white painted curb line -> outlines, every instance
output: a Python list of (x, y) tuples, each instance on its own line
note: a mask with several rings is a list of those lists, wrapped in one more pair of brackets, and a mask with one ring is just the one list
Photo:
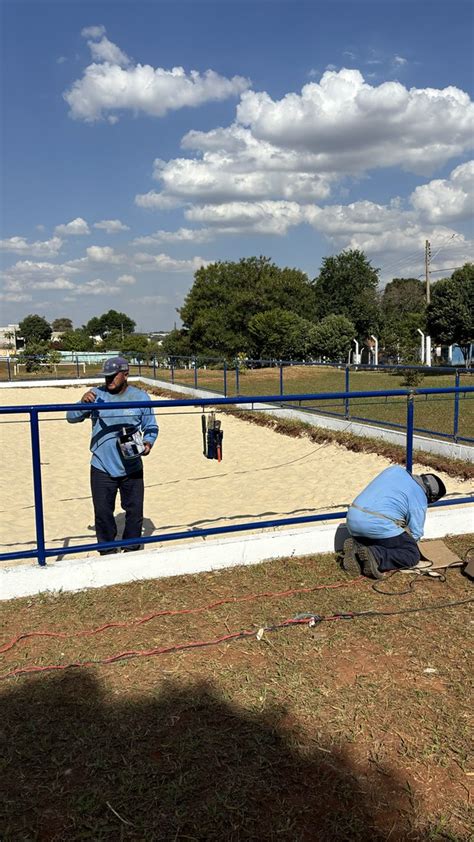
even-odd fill
[[(197, 538), (182, 545), (157, 544), (155, 549), (104, 556), (77, 558), (68, 557), (53, 565), (40, 568), (37, 563), (0, 569), (0, 601), (33, 595), (48, 591), (72, 592), (89, 588), (97, 588), (122, 583), (200, 573), (239, 565), (246, 566), (277, 558), (333, 552), (338, 521), (329, 521), (307, 528), (269, 531), (222, 539)], [(473, 515), (470, 507), (449, 508), (428, 510), (425, 538), (436, 538), (467, 533), (474, 529)], [(315, 581), (317, 581), (317, 569), (315, 565)]]

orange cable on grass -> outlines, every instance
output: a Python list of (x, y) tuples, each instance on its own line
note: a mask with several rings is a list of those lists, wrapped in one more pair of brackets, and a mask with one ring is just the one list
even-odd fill
[(361, 581), (365, 578), (361, 576), (345, 582), (325, 584), (307, 588), (295, 589), (279, 592), (264, 592), (237, 597), (222, 599), (208, 605), (195, 608), (179, 609), (174, 610), (170, 609), (160, 611), (126, 622), (110, 622), (93, 629), (88, 629), (75, 632), (36, 631), (23, 633), (11, 639), (0, 647), (0, 655), (10, 650), (22, 640), (34, 637), (49, 637), (63, 639), (74, 637), (92, 636), (112, 628), (130, 628), (142, 625), (158, 617), (194, 614), (214, 609), (222, 605), (251, 601), (267, 597), (283, 597), (312, 592), (324, 589), (336, 589), (355, 584)]
[[(149, 657), (198, 648), (216, 645), (234, 640), (259, 636), (259, 630), (242, 630), (213, 639), (202, 641), (194, 641), (146, 650), (127, 650), (102, 659), (72, 662), (64, 664), (51, 664), (43, 666), (29, 666), (18, 668), (0, 676), (0, 681), (22, 675), (56, 671), (62, 671), (72, 668), (81, 668), (102, 665), (108, 665), (123, 660), (135, 658)], [(262, 632), (267, 632), (296, 625), (308, 625), (308, 618), (294, 618), (285, 620), (280, 623), (270, 627), (264, 627)], [(324, 617), (319, 620), (329, 621), (352, 617), (349, 613), (345, 613), (342, 617), (335, 615)]]

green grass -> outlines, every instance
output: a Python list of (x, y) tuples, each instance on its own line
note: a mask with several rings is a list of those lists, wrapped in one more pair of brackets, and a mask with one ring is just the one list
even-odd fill
[[(472, 819), (468, 807), (470, 699), (469, 644), (469, 605), (435, 611), (295, 627), (255, 638), (162, 656), (146, 657), (0, 682), (0, 767), (2, 773), (1, 841), (37, 840), (42, 842), (184, 840), (363, 842), (468, 841)], [(330, 614), (335, 611), (393, 610), (463, 599), (472, 594), (472, 587), (458, 570), (449, 571), (446, 583), (421, 578), (409, 595), (386, 597), (374, 593), (368, 579), (337, 589), (232, 602), (198, 613), (165, 617), (87, 637), (25, 639), (2, 656), (2, 674), (18, 666), (102, 659), (114, 653), (213, 638), (234, 630), (259, 628), (306, 611)], [(284, 559), (251, 567), (155, 581), (138, 582), (75, 594), (46, 595), (2, 604), (2, 642), (25, 630), (67, 630), (73, 633), (111, 620), (129, 621), (163, 609), (193, 608), (237, 596), (304, 588), (326, 583), (348, 582), (331, 555)], [(446, 540), (461, 556), (474, 541), (474, 535)], [(386, 583), (386, 588), (406, 589), (407, 577), (398, 576)]]

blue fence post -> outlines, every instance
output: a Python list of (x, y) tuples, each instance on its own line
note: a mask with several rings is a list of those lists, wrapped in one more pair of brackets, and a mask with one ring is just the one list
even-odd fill
[(283, 365), (281, 361), (280, 360), (279, 367), (279, 381), (280, 395), (284, 395), (283, 371)]
[[(345, 365), (345, 391), (348, 392), (350, 391), (350, 369), (349, 365)], [(344, 413), (347, 420), (350, 416), (350, 407), (349, 398), (350, 397), (346, 396), (345, 401), (345, 409)]]
[(407, 424), (406, 447), (406, 470), (410, 473), (412, 473), (413, 463), (413, 443), (414, 421), (414, 392), (411, 390), (407, 398)]
[(194, 374), (194, 388), (197, 389), (198, 385), (198, 373), (197, 362), (196, 357), (193, 358)]
[(75, 358), (76, 368), (76, 377), (78, 378), (80, 377), (80, 373), (78, 356), (77, 353)]
[(174, 384), (174, 358), (170, 358), (171, 374), (171, 383)]
[(223, 376), (223, 389), (224, 397), (227, 397), (227, 363), (225, 359), (224, 361)]
[(39, 426), (38, 411), (34, 409), (30, 409), (30, 425), (32, 452), (34, 495), (35, 509), (35, 523), (38, 561), (41, 566), (46, 566), (44, 528), (44, 519), (41, 476), (40, 442), (39, 433)]
[[(460, 393), (456, 392), (454, 396), (454, 408), (453, 431), (453, 436), (454, 442), (457, 442), (458, 435), (459, 421), (459, 403)], [(460, 374), (458, 369), (456, 369), (455, 376), (455, 387), (459, 387), (460, 383)]]
[(12, 378), (11, 375), (11, 369), (10, 358), (8, 355), (7, 360), (8, 378), (8, 379), (10, 382)]
[(239, 364), (237, 360), (235, 368), (235, 385), (236, 395), (238, 396), (240, 392), (239, 391), (240, 388), (239, 383)]

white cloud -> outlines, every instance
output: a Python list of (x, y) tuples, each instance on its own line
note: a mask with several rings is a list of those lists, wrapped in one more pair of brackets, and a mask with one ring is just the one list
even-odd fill
[(207, 242), (215, 237), (215, 230), (208, 228), (192, 229), (182, 227), (175, 231), (158, 230), (154, 234), (146, 236), (139, 237), (134, 240), (132, 244), (136, 246), (154, 246), (166, 242), (176, 243), (177, 242), (191, 242), (198, 243)]
[(0, 293), (0, 300), (7, 302), (13, 302), (17, 303), (31, 301), (33, 296), (27, 294), (11, 292), (7, 292), (5, 293)]
[(135, 197), (135, 204), (140, 207), (159, 210), (165, 210), (172, 209), (179, 206), (182, 203), (177, 198), (170, 196), (152, 190), (145, 194), (137, 194)]
[(37, 262), (29, 260), (23, 260), (16, 263), (3, 272), (2, 277), (5, 292), (9, 295), (29, 295), (28, 299), (21, 298), (17, 299), (10, 298), (4, 300), (30, 300), (30, 291), (37, 289), (70, 289), (72, 285), (70, 277), (78, 274), (80, 270), (65, 263), (59, 264), (48, 262)]
[(119, 264), (127, 261), (127, 259), (125, 255), (117, 253), (114, 249), (108, 246), (101, 247), (99, 246), (90, 246), (86, 251), (87, 259), (89, 263), (112, 264)]
[(261, 202), (234, 202), (217, 205), (206, 205), (189, 209), (185, 213), (186, 218), (193, 221), (217, 226), (220, 233), (237, 233), (241, 232), (284, 235), (292, 227), (306, 221), (306, 208), (295, 202), (273, 201), (263, 201)]
[(395, 54), (394, 60), (393, 58), (394, 64), (401, 66), (406, 65), (408, 62), (406, 58), (396, 55)]
[(62, 276), (60, 276), (54, 279), (43, 281), (39, 281), (34, 284), (34, 289), (65, 289), (70, 290), (75, 288), (75, 285), (68, 279)]
[[(360, 201), (345, 205), (335, 205), (322, 208), (306, 207), (306, 219), (320, 232), (326, 235), (336, 250), (347, 249), (358, 249), (364, 251), (375, 265), (382, 266), (381, 278), (386, 280), (395, 276), (422, 275), (424, 270), (424, 250), (426, 238), (432, 243), (432, 252), (440, 254), (433, 264), (433, 270), (451, 268), (472, 259), (472, 243), (449, 227), (438, 225), (428, 226), (420, 221), (415, 210), (405, 211), (396, 200), (387, 206), (367, 201)], [(455, 238), (455, 249), (452, 243)]]
[(407, 89), (397, 81), (385, 82), (377, 86), (368, 85), (359, 71), (344, 68), (337, 72), (325, 72), (319, 83), (311, 82), (303, 87), (301, 94), (289, 93), (276, 102), (265, 92), (244, 91), (237, 109), (238, 122), (250, 128), (253, 137), (284, 147), (310, 152), (318, 156), (320, 171), (357, 174), (380, 167), (397, 166), (424, 175), (472, 146), (474, 107), (467, 93), (453, 86), (442, 89)]
[(135, 203), (139, 206), (162, 210), (175, 204), (214, 204), (235, 202), (278, 201), (309, 203), (327, 199), (334, 184), (348, 177), (359, 177), (378, 168), (397, 166), (419, 173), (430, 173), (435, 167), (464, 152), (473, 143), (474, 106), (465, 92), (453, 87), (442, 90), (406, 88), (398, 82), (385, 82), (378, 86), (369, 85), (358, 70), (324, 73), (320, 82), (305, 85), (300, 94), (288, 94), (279, 101), (273, 101), (267, 93), (243, 92), (237, 111), (237, 123), (204, 132), (191, 130), (182, 139), (182, 147), (193, 154), (189, 157), (180, 157), (166, 161), (155, 159), (153, 177), (161, 183), (161, 190), (135, 196)]
[(99, 39), (104, 35), (106, 31), (105, 26), (101, 25), (85, 27), (81, 30), (82, 37), (89, 38)]
[(140, 252), (135, 255), (134, 260), (136, 268), (144, 271), (173, 272), (193, 272), (202, 267), (208, 265), (211, 261), (198, 257), (194, 257), (188, 260), (182, 260), (173, 258), (163, 253), (157, 255), (153, 255), (146, 253)]
[(64, 236), (81, 236), (90, 234), (90, 230), (86, 221), (80, 217), (78, 217), (66, 224), (57, 225), (55, 229), (55, 233)]
[(432, 223), (447, 223), (472, 217), (474, 210), (474, 162), (472, 160), (455, 168), (451, 173), (448, 179), (437, 179), (416, 188), (410, 198), (412, 205), (419, 213), (421, 217)]
[(104, 220), (94, 223), (94, 228), (100, 229), (105, 231), (110, 234), (116, 233), (121, 231), (125, 231), (129, 230), (129, 226), (125, 225), (121, 221), (117, 219), (111, 220)]
[[(226, 78), (211, 70), (200, 73), (194, 69), (188, 72), (182, 67), (164, 68), (138, 64), (133, 65), (128, 57), (119, 47), (108, 40), (103, 27), (88, 27), (82, 31), (83, 36), (95, 39), (88, 42), (94, 62), (85, 68), (82, 78), (78, 79), (63, 95), (70, 108), (70, 114), (73, 118), (92, 122), (102, 119), (113, 111), (130, 110), (135, 113), (142, 112), (152, 116), (164, 116), (168, 111), (188, 107), (195, 107), (209, 101), (220, 101), (239, 94), (249, 87), (250, 81), (240, 76)], [(112, 114), (112, 121), (117, 122), (117, 114)]]
[(66, 62), (67, 60), (68, 59), (64, 56), (61, 56), (57, 58), (56, 61), (57, 64), (62, 64)]
[(93, 60), (101, 62), (105, 62), (125, 67), (130, 64), (130, 59), (118, 46), (113, 43), (104, 35), (99, 42), (93, 41), (88, 41), (88, 45), (91, 51)]
[[(75, 297), (80, 296), (89, 296), (108, 295), (112, 293), (118, 293), (120, 290), (119, 286), (107, 282), (99, 278), (97, 278), (92, 280), (83, 282), (75, 287), (72, 295)], [(69, 298), (65, 300), (75, 300), (70, 298)]]
[(64, 241), (57, 236), (45, 241), (28, 242), (25, 238), (16, 236), (0, 241), (0, 249), (6, 251), (21, 254), (29, 254), (33, 256), (44, 257), (52, 257), (58, 254)]
[(136, 279), (133, 275), (127, 274), (123, 274), (117, 278), (117, 283), (121, 285), (133, 285), (136, 283)]

